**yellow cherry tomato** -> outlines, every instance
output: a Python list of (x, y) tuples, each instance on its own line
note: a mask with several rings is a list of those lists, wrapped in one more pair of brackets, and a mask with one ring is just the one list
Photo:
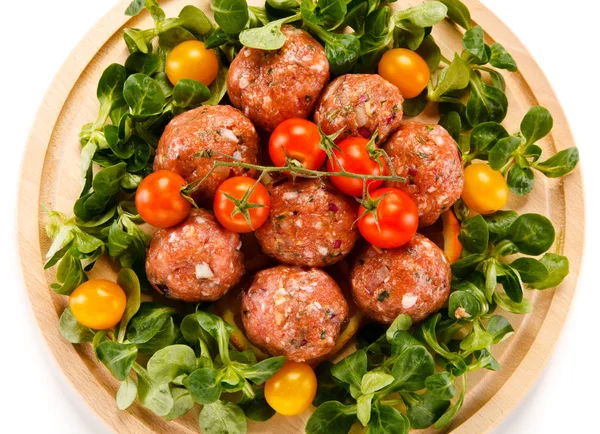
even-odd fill
[(96, 330), (105, 330), (114, 327), (121, 319), (125, 310), (126, 304), (126, 296), (122, 288), (115, 283), (104, 279), (95, 279), (83, 283), (69, 296), (69, 306), (74, 316), (80, 324)]
[(213, 49), (206, 49), (204, 43), (200, 41), (190, 40), (177, 45), (168, 55), (166, 63), (166, 73), (170, 82), (175, 86), (181, 78), (191, 79), (202, 83), (208, 86), (213, 82), (218, 72), (219, 65), (217, 57)]
[(278, 413), (288, 416), (298, 415), (308, 409), (312, 402), (316, 394), (317, 386), (317, 381), (316, 376), (312, 368), (307, 364), (288, 361), (283, 366), (277, 373), (266, 382), (264, 392), (267, 403)]
[(467, 206), (472, 210), (480, 214), (491, 214), (505, 206), (508, 200), (509, 190), (506, 182), (501, 173), (492, 169), (486, 164), (472, 164), (465, 169), (465, 176), (463, 192), (461, 197)]
[(456, 216), (452, 210), (447, 210), (442, 215), (443, 230), (442, 228), (444, 252), (451, 264), (460, 259), (462, 251), (462, 245), (459, 240), (460, 229), (461, 225)]
[(417, 53), (408, 49), (402, 48), (396, 48), (387, 51), (380, 60), (378, 67), (378, 71), (379, 75), (399, 88), (403, 97), (408, 99), (416, 97), (425, 89), (430, 78), (430, 71), (428, 66), (424, 59)]

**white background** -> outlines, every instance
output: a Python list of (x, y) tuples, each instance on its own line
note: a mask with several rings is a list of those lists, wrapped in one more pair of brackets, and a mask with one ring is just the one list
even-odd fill
[[(9, 433), (43, 432), (71, 434), (104, 433), (108, 430), (80, 401), (63, 378), (41, 339), (26, 298), (18, 263), (15, 230), (17, 183), (23, 148), (37, 109), (43, 102), (43, 96), (57, 70), (84, 34), (115, 4), (117, 0), (39, 0), (19, 1), (2, 1), (0, 35), (0, 144), (3, 166), (0, 171), (2, 239), (0, 250), (0, 272), (2, 277), (0, 367), (0, 432)], [(483, 0), (520, 38), (548, 76), (568, 117), (581, 153), (587, 197), (587, 234), (584, 264), (574, 304), (553, 357), (537, 383), (512, 413), (506, 417), (495, 433), (502, 434), (577, 432), (600, 432), (600, 426), (593, 426), (598, 410), (598, 393), (600, 382), (596, 364), (600, 357), (597, 322), (600, 293), (594, 273), (598, 257), (595, 248), (600, 239), (598, 225), (598, 195), (600, 172), (595, 163), (600, 162), (598, 133), (600, 121), (598, 116), (600, 96), (598, 54), (600, 3), (590, 0), (551, 1), (547, 0)]]

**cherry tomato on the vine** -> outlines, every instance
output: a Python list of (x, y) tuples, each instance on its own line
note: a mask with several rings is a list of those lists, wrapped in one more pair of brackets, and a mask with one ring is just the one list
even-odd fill
[(307, 120), (298, 118), (293, 118), (284, 121), (278, 125), (272, 133), (269, 142), (269, 154), (272, 161), (277, 167), (283, 167), (286, 163), (288, 157), (296, 160), (300, 162), (304, 168), (312, 170), (317, 170), (324, 164), (326, 157), (325, 151), (320, 147), (321, 137), (317, 125)]
[(215, 195), (213, 205), (215, 215), (219, 222), (227, 229), (233, 232), (242, 233), (250, 232), (257, 229), (265, 223), (269, 216), (271, 199), (267, 189), (262, 183), (254, 179), (247, 177), (238, 176), (226, 180), (219, 186)]
[[(383, 156), (376, 154), (379, 150), (375, 144), (367, 139), (359, 137), (352, 137), (343, 140), (337, 144), (339, 150), (334, 148), (333, 153), (336, 158), (327, 160), (327, 171), (332, 172), (341, 172), (342, 168), (347, 172), (366, 175), (376, 176), (385, 175), (387, 171), (387, 165)], [(334, 176), (329, 179), (338, 189), (346, 194), (353, 196), (363, 196), (363, 179), (343, 176)], [(366, 181), (367, 188), (372, 191), (380, 186), (384, 180), (376, 180), (370, 179)]]
[(190, 214), (191, 203), (182, 196), (181, 192), (181, 188), (187, 185), (186, 181), (178, 173), (168, 170), (160, 170), (150, 174), (142, 180), (137, 190), (135, 200), (137, 211), (144, 221), (156, 227), (165, 228), (173, 226), (181, 222)]
[(492, 169), (489, 165), (481, 163), (472, 164), (465, 169), (464, 175), (465, 177), (462, 198), (465, 203), (471, 210), (480, 214), (490, 214), (495, 212), (505, 206), (508, 200), (509, 190), (506, 182), (501, 173)]
[(370, 194), (365, 203), (360, 205), (358, 213), (359, 217), (358, 227), (361, 234), (371, 245), (381, 248), (396, 248), (408, 242), (416, 233), (418, 226), (418, 209), (412, 198), (405, 192), (396, 188), (382, 188)]
[(396, 48), (387, 51), (380, 60), (378, 67), (378, 72), (380, 76), (398, 87), (403, 97), (408, 99), (416, 97), (426, 88), (430, 78), (430, 71), (428, 66), (424, 59), (417, 53), (408, 49), (402, 48)]
[(217, 76), (219, 64), (216, 54), (213, 49), (206, 49), (204, 42), (193, 40), (189, 40), (178, 45), (171, 51), (167, 57), (165, 69), (169, 81), (175, 86), (180, 79), (191, 79), (202, 83), (207, 86), (211, 84)]
[(126, 296), (122, 288), (114, 282), (103, 279), (95, 279), (82, 283), (69, 297), (69, 306), (74, 317), (81, 324), (92, 329), (99, 330), (105, 330), (114, 327), (121, 319), (125, 310), (126, 304)]
[(288, 361), (284, 364), (282, 368), (266, 382), (264, 390), (265, 399), (270, 406), (278, 413), (288, 416), (298, 415), (308, 409), (312, 402), (316, 394), (317, 384), (317, 378), (312, 368), (307, 364)]

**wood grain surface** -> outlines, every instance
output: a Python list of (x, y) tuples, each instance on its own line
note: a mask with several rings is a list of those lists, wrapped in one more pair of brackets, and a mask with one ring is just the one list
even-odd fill
[[(47, 220), (42, 209), (57, 209), (71, 215), (73, 203), (79, 194), (80, 146), (77, 137), (80, 127), (94, 118), (99, 107), (94, 93), (101, 73), (112, 62), (125, 62), (127, 51), (121, 35), (124, 27), (148, 28), (152, 21), (146, 12), (135, 18), (126, 17), (123, 12), (131, 0), (121, 0), (88, 34), (78, 45), (59, 72), (47, 93), (38, 114), (26, 148), (21, 177), (18, 216), (19, 251), (27, 290), (36, 319), (49, 348), (71, 384), (108, 427), (117, 433), (198, 433), (198, 406), (181, 420), (168, 423), (136, 404), (126, 411), (118, 411), (114, 398), (119, 383), (96, 361), (89, 345), (71, 345), (58, 332), (58, 320), (66, 304), (66, 297), (55, 294), (48, 286), (54, 281), (54, 269), (43, 271), (44, 256), (51, 243), (43, 230)], [(526, 316), (507, 316), (518, 332), (495, 349), (494, 354), (503, 367), (499, 372), (479, 372), (468, 376), (468, 391), (463, 408), (445, 432), (477, 434), (489, 431), (516, 405), (543, 368), (551, 353), (569, 310), (578, 277), (584, 240), (584, 210), (581, 175), (578, 169), (561, 181), (537, 176), (534, 192), (523, 198), (512, 195), (507, 207), (522, 212), (536, 212), (549, 216), (557, 230), (557, 241), (552, 250), (570, 257), (571, 273), (558, 288), (544, 291), (527, 291), (526, 297), (533, 301), (534, 311)], [(474, 21), (485, 29), (488, 42), (501, 42), (517, 61), (519, 73), (506, 73), (509, 114), (504, 124), (510, 132), (518, 130), (520, 120), (530, 106), (540, 104), (548, 108), (554, 117), (555, 125), (551, 135), (541, 141), (545, 153), (553, 153), (574, 144), (568, 124), (549, 83), (526, 49), (504, 24), (476, 0), (465, 0), (471, 11)], [(308, 411), (297, 417), (276, 416), (267, 423), (249, 423), (249, 433), (304, 433), (304, 424), (310, 415)], [(461, 32), (448, 22), (435, 27), (434, 36), (447, 58), (461, 47)], [(208, 0), (165, 0), (160, 2), (168, 16), (175, 16), (186, 3), (195, 3), (209, 13)], [(108, 259), (102, 259), (90, 275), (114, 278), (118, 269)], [(432, 107), (419, 120), (437, 120), (437, 115)], [(399, 0), (394, 6), (402, 8), (420, 2)]]

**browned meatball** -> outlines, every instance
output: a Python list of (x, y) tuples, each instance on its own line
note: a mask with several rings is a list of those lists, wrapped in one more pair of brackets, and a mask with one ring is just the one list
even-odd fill
[(378, 131), (378, 143), (382, 142), (395, 130), (400, 126), (403, 113), (402, 105), (404, 101), (398, 88), (376, 74), (349, 74), (338, 77), (328, 85), (321, 96), (314, 115), (315, 122), (320, 125), (324, 133), (331, 134), (341, 130), (340, 138), (351, 136), (360, 136), (368, 138), (376, 131)]
[(418, 207), (420, 226), (426, 226), (433, 224), (443, 212), (450, 208), (459, 198), (462, 192), (464, 181), (464, 173), (461, 156), (454, 140), (444, 128), (438, 125), (428, 125), (417, 122), (405, 122), (391, 137), (385, 145), (385, 149), (390, 157), (397, 175), (407, 178), (406, 183), (387, 183), (387, 185), (402, 189), (413, 198)]
[(401, 314), (409, 314), (414, 322), (419, 322), (440, 309), (449, 297), (451, 274), (450, 264), (442, 250), (426, 237), (416, 234), (412, 240), (398, 249), (382, 250), (370, 246), (363, 251), (353, 268), (351, 278), (353, 297), (360, 309), (368, 316), (377, 321), (388, 324)]
[(331, 277), (319, 269), (305, 269), (298, 267), (278, 266), (258, 272), (251, 285), (242, 295), (241, 309), (243, 322), (248, 339), (254, 344), (272, 355), (284, 355), (290, 360), (298, 362), (310, 361), (328, 354), (333, 348), (348, 313), (348, 305), (339, 287)]
[(189, 302), (212, 301), (217, 300), (239, 281), (244, 273), (244, 265), (239, 234), (228, 231), (219, 225), (212, 212), (202, 209), (193, 209), (188, 218), (178, 225), (170, 228), (158, 230), (153, 236), (146, 256), (146, 271), (149, 282), (161, 293), (171, 298)]
[[(158, 145), (154, 162), (154, 170), (165, 169), (177, 172), (189, 183), (203, 178), (209, 171), (216, 160), (231, 161), (230, 156), (237, 160), (257, 165), (258, 159), (259, 141), (257, 133), (251, 122), (238, 110), (230, 106), (202, 106), (177, 116), (167, 125)], [(195, 199), (209, 201), (213, 198), (218, 186), (229, 177), (245, 175), (255, 177), (255, 171), (246, 171), (241, 168), (221, 167), (214, 171), (203, 183), (194, 195)]]
[(358, 238), (358, 232), (354, 222), (357, 217), (357, 206), (354, 200), (344, 195), (335, 189), (327, 182), (320, 179), (297, 179), (295, 183), (290, 180), (270, 188), (271, 198), (270, 216), (266, 223), (254, 233), (265, 253), (285, 264), (320, 267), (330, 265), (343, 259), (352, 249)]
[(241, 110), (258, 126), (270, 132), (280, 123), (289, 118), (306, 118), (310, 115), (321, 92), (329, 78), (329, 65), (323, 47), (307, 33), (288, 25), (283, 25), (282, 30), (287, 37), (285, 44), (278, 50), (268, 51), (244, 47), (230, 65), (228, 79), (228, 94), (232, 104)]

